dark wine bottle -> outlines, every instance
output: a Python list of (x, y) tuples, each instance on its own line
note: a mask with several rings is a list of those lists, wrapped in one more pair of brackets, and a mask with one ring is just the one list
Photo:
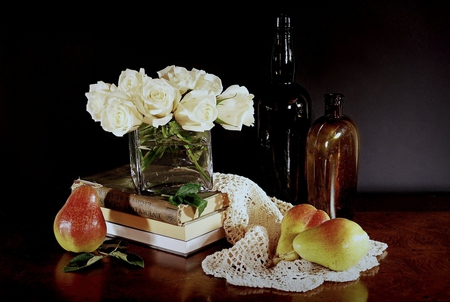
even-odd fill
[(342, 94), (335, 94), (331, 93), (325, 95), (325, 115), (319, 118), (312, 124), (308, 133), (307, 144), (307, 167), (308, 201), (317, 208), (326, 211), (331, 218), (341, 217), (353, 219), (357, 188), (359, 153), (359, 134), (356, 125), (350, 117), (343, 114), (342, 109), (344, 97)]
[(271, 80), (268, 88), (258, 103), (257, 110), (257, 126), (261, 172), (260, 179), (260, 186), (268, 195), (293, 204), (307, 203), (307, 193), (305, 171), (306, 136), (311, 123), (311, 101), (310, 96), (306, 89), (296, 82), (295, 77), (296, 68), (295, 64), (291, 20), (287, 15), (280, 15), (276, 20), (275, 36), (272, 50), (271, 69)]

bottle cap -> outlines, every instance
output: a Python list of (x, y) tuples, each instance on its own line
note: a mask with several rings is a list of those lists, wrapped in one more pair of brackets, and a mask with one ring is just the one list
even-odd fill
[(337, 105), (343, 103), (344, 99), (344, 95), (339, 93), (327, 93), (324, 95), (325, 101), (325, 103), (331, 105)]

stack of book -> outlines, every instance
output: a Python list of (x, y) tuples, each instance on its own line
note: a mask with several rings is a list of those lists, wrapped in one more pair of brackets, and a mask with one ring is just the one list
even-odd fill
[(128, 165), (115, 169), (75, 180), (74, 184), (82, 183), (93, 186), (98, 192), (101, 207), (107, 226), (107, 235), (113, 237), (118, 237), (142, 243), (151, 247), (187, 257), (202, 248), (225, 237), (223, 228), (224, 212), (229, 203), (227, 195), (219, 192), (200, 193), (199, 195), (208, 202), (200, 217), (196, 207), (185, 205), (176, 206), (170, 203), (167, 198), (153, 195), (141, 195), (136, 193), (130, 174), (130, 169)]

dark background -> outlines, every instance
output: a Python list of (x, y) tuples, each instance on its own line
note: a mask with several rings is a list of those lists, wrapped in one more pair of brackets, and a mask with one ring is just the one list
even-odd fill
[[(231, 4), (208, 6), (187, 4), (183, 7), (172, 4), (157, 8), (129, 4), (126, 10), (121, 7), (80, 7), (64, 11), (12, 18), (7, 11), (1, 22), (0, 45), (0, 138), (2, 154), (3, 189), (25, 197), (1, 203), (34, 202), (57, 191), (65, 202), (73, 179), (128, 163), (127, 137), (118, 138), (104, 131), (87, 113), (85, 96), (90, 84), (102, 81), (116, 84), (121, 70), (145, 68), (148, 75), (156, 76), (156, 72), (169, 65), (203, 69), (220, 77), (225, 88), (233, 84), (245, 85), (258, 99), (269, 78), (269, 67), (273, 28), (276, 14), (287, 8), (276, 2), (263, 6), (245, 8)], [(297, 62), (297, 80), (311, 93), (314, 120), (323, 113), (323, 93), (340, 92), (346, 96), (344, 112), (352, 117), (359, 128), (361, 140), (361, 160), (358, 189), (362, 192), (445, 192), (450, 190), (450, 30), (449, 11), (445, 1), (395, 1), (298, 2), (295, 7), (288, 7), (295, 28), (294, 39)], [(213, 130), (214, 171), (254, 177), (257, 165), (254, 147), (254, 128), (247, 128), (240, 132), (224, 131), (217, 125)]]

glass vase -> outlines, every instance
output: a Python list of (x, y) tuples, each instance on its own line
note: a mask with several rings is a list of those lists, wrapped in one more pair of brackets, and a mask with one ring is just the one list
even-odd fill
[(156, 128), (147, 124), (142, 124), (140, 127), (129, 134), (129, 146), (131, 175), (138, 194), (169, 194), (173, 195), (183, 185), (187, 183), (196, 183), (201, 185), (200, 190), (202, 192), (209, 191), (212, 187), (212, 176), (213, 170), (211, 136), (210, 131), (201, 132), (189, 131), (182, 129), (180, 125), (175, 121), (171, 121), (170, 123)]

